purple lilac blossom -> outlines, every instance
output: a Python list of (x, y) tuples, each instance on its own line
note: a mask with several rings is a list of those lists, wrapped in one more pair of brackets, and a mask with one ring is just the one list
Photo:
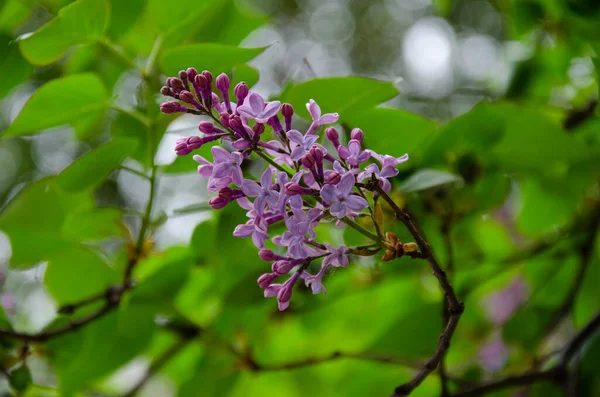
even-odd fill
[[(169, 78), (160, 93), (172, 99), (160, 105), (164, 113), (189, 113), (210, 116), (212, 121), (201, 120), (197, 128), (204, 135), (180, 138), (174, 148), (178, 155), (185, 156), (211, 142), (212, 162), (199, 155), (192, 156), (198, 164), (198, 174), (207, 180), (208, 191), (218, 193), (208, 201), (212, 208), (219, 210), (234, 202), (246, 211), (247, 221), (234, 229), (233, 234), (238, 237), (251, 238), (262, 259), (271, 263), (270, 271), (261, 275), (256, 281), (266, 297), (277, 296), (279, 310), (284, 310), (289, 306), (293, 288), (300, 277), (315, 294), (326, 291), (322, 281), (329, 267), (347, 267), (354, 248), (319, 242), (315, 227), (321, 223), (329, 221), (328, 213), (338, 218), (335, 225), (342, 226), (361, 213), (370, 204), (364, 198), (352, 193), (357, 178), (361, 181), (374, 176), (386, 192), (392, 188), (388, 178), (398, 175), (397, 165), (407, 160), (408, 156), (396, 157), (379, 154), (363, 146), (365, 133), (358, 128), (352, 129), (347, 147), (340, 145), (340, 134), (333, 126), (326, 129), (324, 138), (332, 142), (335, 149), (331, 154), (327, 152), (317, 131), (322, 126), (335, 123), (340, 119), (337, 113), (322, 114), (319, 105), (311, 98), (306, 105), (311, 118), (311, 125), (304, 133), (293, 128), (294, 107), (277, 101), (267, 102), (257, 92), (251, 92), (244, 82), (238, 83), (234, 90), (235, 99), (229, 97), (230, 80), (226, 74), (219, 74), (214, 82), (216, 89), (213, 93), (213, 75), (207, 71), (200, 73), (194, 68), (188, 68)], [(241, 166), (259, 156), (270, 160), (259, 181), (244, 177)], [(282, 222), (286, 230), (271, 238), (279, 253), (264, 248), (267, 240), (271, 239), (269, 227)], [(314, 275), (307, 270), (311, 262), (321, 260), (320, 270)], [(218, 145), (216, 141), (227, 141), (229, 150)], [(276, 138), (267, 142), (262, 135)], [(264, 134), (266, 128), (270, 128), (273, 133)], [(277, 282), (282, 276), (288, 279)]]

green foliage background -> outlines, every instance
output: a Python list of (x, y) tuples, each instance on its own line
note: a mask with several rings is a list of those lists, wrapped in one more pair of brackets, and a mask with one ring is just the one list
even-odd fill
[[(413, 375), (412, 364), (426, 359), (434, 351), (442, 326), (442, 295), (425, 262), (406, 258), (383, 264), (379, 259), (357, 261), (326, 278), (327, 296), (312, 296), (307, 288), (298, 288), (289, 311), (279, 313), (273, 300), (263, 298), (255, 279), (267, 269), (250, 241), (232, 237), (232, 229), (246, 219), (240, 209), (206, 211), (206, 195), (187, 208), (168, 210), (152, 204), (178, 194), (159, 187), (164, 177), (194, 172), (194, 162), (185, 157), (164, 165), (155, 161), (158, 146), (175, 116), (158, 112), (160, 82), (188, 66), (231, 74), (234, 81), (258, 82), (258, 70), (247, 64), (266, 49), (238, 47), (245, 37), (268, 22), (270, 17), (253, 13), (242, 4), (228, 0), (166, 2), (162, 0), (1, 0), (0, 9), (0, 95), (6, 108), (22, 86), (34, 92), (15, 117), (5, 111), (0, 120), (0, 154), (22, 157), (16, 177), (0, 194), (0, 229), (10, 241), (6, 274), (36, 274), (51, 300), (49, 311), (63, 308), (49, 324), (39, 325), (17, 307), (0, 314), (2, 328), (33, 332), (56, 329), (87, 317), (105, 305), (104, 292), (121, 285), (132, 260), (135, 286), (119, 293), (120, 301), (108, 313), (73, 332), (38, 343), (0, 337), (0, 361), (5, 377), (0, 386), (10, 396), (125, 396), (141, 376), (114, 376), (126, 366), (140, 373), (174, 347), (176, 351), (165, 365), (158, 366), (140, 396), (385, 396)], [(386, 153), (411, 156), (394, 182), (393, 197), (414, 216), (444, 267), (452, 263), (451, 280), (466, 307), (446, 360), (452, 392), (462, 385), (527, 371), (541, 357), (561, 346), (600, 309), (600, 255), (596, 247), (599, 213), (600, 114), (596, 108), (600, 62), (600, 7), (591, 0), (492, 1), (505, 18), (504, 38), (529, 43), (538, 36), (530, 56), (514, 66), (513, 75), (502, 95), (488, 95), (458, 118), (423, 117), (442, 104), (431, 102), (420, 115), (382, 103), (403, 95), (393, 83), (361, 77), (321, 77), (303, 81), (288, 81), (279, 98), (292, 104), (301, 117), (308, 116), (303, 105), (313, 97), (325, 112), (339, 111), (344, 128), (361, 126), (367, 147)], [(78, 158), (57, 175), (40, 175), (30, 153), (37, 134), (49, 135), (68, 124), (79, 140)], [(518, 278), (525, 280), (530, 296), (503, 327), (493, 326), (480, 302)], [(594, 339), (576, 360), (579, 396), (600, 395), (600, 339)], [(171, 218), (197, 212), (204, 214), (188, 245), (153, 246), (153, 236)], [(552, 91), (568, 82), (568, 65), (583, 57), (596, 66), (590, 84), (579, 88), (566, 106), (551, 106)], [(499, 336), (508, 347), (508, 360), (500, 371), (488, 374), (478, 361), (481, 346)], [(116, 187), (121, 172), (139, 177), (144, 196), (143, 211), (131, 208)], [(398, 358), (405, 364), (346, 357), (286, 369), (285, 364), (324, 359), (337, 351), (347, 355), (379, 354)], [(363, 241), (355, 233), (322, 227), (318, 234), (353, 246)], [(433, 12), (451, 21), (462, 1), (438, 0), (432, 6)], [(434, 373), (413, 394), (417, 396), (440, 396), (440, 380)], [(543, 383), (525, 389), (532, 396), (563, 395), (559, 387)], [(384, 227), (409, 242), (411, 237), (386, 209)], [(568, 312), (557, 331), (549, 335), (549, 322), (567, 302)], [(101, 298), (72, 312), (64, 307), (97, 295)], [(125, 101), (120, 87), (126, 77), (134, 80)], [(293, 13), (296, 5), (284, 1), (285, 13)], [(495, 395), (512, 395), (513, 389)]]

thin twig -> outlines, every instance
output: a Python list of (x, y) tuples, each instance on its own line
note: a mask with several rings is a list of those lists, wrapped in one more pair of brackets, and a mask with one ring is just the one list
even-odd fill
[(430, 358), (415, 376), (408, 382), (397, 387), (394, 392), (393, 396), (405, 396), (410, 394), (414, 389), (420, 385), (427, 376), (437, 368), (440, 362), (450, 345), (450, 342), (458, 324), (459, 319), (464, 310), (464, 306), (463, 302), (459, 301), (451, 285), (448, 280), (445, 272), (438, 263), (429, 245), (415, 226), (411, 221), (409, 215), (404, 212), (389, 196), (379, 185), (377, 180), (371, 180), (371, 182), (363, 186), (379, 194), (385, 200), (395, 213), (397, 219), (401, 221), (415, 240), (423, 256), (428, 262), (444, 293), (448, 304), (448, 311), (449, 315), (445, 328), (440, 337), (436, 350)]
[(155, 358), (152, 362), (147, 371), (144, 375), (134, 386), (131, 390), (123, 395), (123, 397), (132, 397), (136, 395), (141, 389), (151, 378), (155, 374), (182, 350), (183, 350), (192, 339), (188, 338), (182, 338), (170, 348), (161, 355)]
[(143, 172), (141, 171), (136, 170), (130, 167), (123, 165), (122, 165), (118, 168), (121, 170), (126, 171), (139, 176), (147, 180), (150, 180), (150, 177)]
[(315, 357), (293, 362), (273, 365), (265, 365), (257, 363), (255, 360), (250, 360), (255, 364), (250, 367), (257, 371), (283, 371), (296, 369), (304, 367), (311, 366), (339, 359), (356, 359), (401, 365), (407, 367), (416, 369), (420, 368), (420, 363), (391, 356), (369, 353), (353, 353), (335, 352), (327, 356), (321, 357)]
[[(451, 229), (453, 220), (452, 205), (449, 201), (450, 211), (448, 215), (444, 217), (441, 230), (445, 247), (447, 259), (446, 271), (449, 279), (452, 279), (453, 271), (454, 273), (453, 246), (451, 236)], [(440, 378), (442, 391), (440, 396), (445, 397), (449, 395), (448, 386), (448, 378), (445, 365), (444, 354), (440, 361), (438, 370)], [(445, 325), (449, 322), (449, 304), (446, 298), (443, 303), (442, 314), (442, 318)]]
[(565, 347), (563, 355), (558, 364), (551, 368), (543, 371), (529, 372), (522, 374), (508, 377), (497, 381), (479, 385), (464, 391), (459, 392), (454, 394), (453, 397), (472, 397), (481, 396), (487, 393), (503, 389), (532, 384), (536, 382), (545, 380), (557, 382), (564, 384), (568, 379), (568, 364), (580, 350), (583, 346), (600, 328), (600, 310), (570, 341)]

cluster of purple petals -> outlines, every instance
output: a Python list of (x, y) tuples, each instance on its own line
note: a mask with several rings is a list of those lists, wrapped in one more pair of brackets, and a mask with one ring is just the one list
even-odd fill
[[(178, 139), (175, 150), (178, 155), (187, 155), (208, 143), (220, 140), (224, 146), (211, 146), (212, 162), (199, 155), (194, 155), (200, 176), (207, 178), (208, 190), (218, 194), (208, 202), (215, 209), (220, 209), (235, 201), (246, 213), (248, 220), (234, 229), (233, 235), (243, 238), (250, 238), (258, 249), (260, 258), (271, 263), (271, 271), (260, 276), (258, 282), (266, 297), (277, 297), (279, 310), (285, 310), (289, 305), (293, 287), (300, 278), (315, 294), (326, 291), (322, 280), (329, 267), (346, 267), (352, 249), (343, 245), (336, 247), (318, 241), (314, 229), (321, 222), (333, 217), (340, 223), (356, 217), (370, 205), (355, 185), (365, 180), (376, 180), (386, 193), (391, 187), (389, 179), (398, 174), (397, 165), (409, 159), (407, 155), (398, 158), (378, 154), (363, 146), (364, 132), (357, 128), (353, 129), (347, 145), (341, 144), (338, 131), (333, 127), (325, 127), (338, 122), (338, 113), (322, 113), (318, 104), (312, 99), (305, 105), (311, 117), (311, 124), (305, 133), (292, 128), (294, 109), (290, 104), (268, 101), (258, 94), (250, 91), (244, 82), (237, 84), (233, 90), (234, 102), (229, 98), (230, 80), (226, 74), (219, 75), (214, 82), (217, 93), (213, 89), (213, 76), (208, 70), (201, 73), (192, 68), (179, 72), (178, 77), (169, 78), (161, 93), (174, 99), (161, 105), (163, 113), (188, 113), (207, 116), (212, 121), (201, 121), (198, 128), (201, 134)], [(253, 152), (270, 161), (259, 180), (246, 179), (242, 171), (242, 165)], [(271, 236), (268, 229), (275, 223), (283, 223), (287, 229), (280, 235)], [(314, 275), (307, 271), (308, 265), (314, 260), (322, 260), (320, 269)], [(270, 239), (279, 248), (278, 253), (265, 248), (265, 242)], [(323, 144), (326, 138), (334, 149), (329, 151)], [(291, 274), (283, 283), (278, 280)], [(273, 134), (264, 134), (269, 127)], [(268, 135), (275, 139), (264, 139)]]

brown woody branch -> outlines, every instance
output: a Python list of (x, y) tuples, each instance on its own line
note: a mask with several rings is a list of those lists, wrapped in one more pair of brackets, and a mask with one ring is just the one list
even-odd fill
[(436, 369), (440, 363), (449, 347), (451, 339), (456, 329), (460, 317), (464, 310), (464, 304), (457, 297), (447, 277), (446, 273), (441, 267), (437, 261), (429, 245), (410, 219), (410, 216), (403, 211), (389, 196), (379, 185), (377, 181), (373, 179), (368, 183), (359, 185), (379, 194), (388, 204), (394, 212), (397, 219), (401, 221), (415, 240), (424, 259), (428, 262), (444, 293), (448, 306), (448, 319), (445, 328), (440, 337), (436, 350), (430, 358), (412, 379), (408, 382), (397, 387), (394, 392), (393, 397), (409, 395), (412, 391), (422, 383), (424, 379)]
[(566, 346), (562, 357), (558, 364), (551, 368), (543, 371), (529, 372), (523, 374), (512, 376), (496, 381), (480, 385), (458, 393), (454, 394), (453, 397), (472, 397), (481, 396), (487, 393), (507, 388), (512, 388), (520, 386), (529, 385), (539, 381), (551, 381), (565, 384), (568, 379), (568, 366), (570, 362), (584, 345), (600, 328), (600, 311), (569, 341)]

